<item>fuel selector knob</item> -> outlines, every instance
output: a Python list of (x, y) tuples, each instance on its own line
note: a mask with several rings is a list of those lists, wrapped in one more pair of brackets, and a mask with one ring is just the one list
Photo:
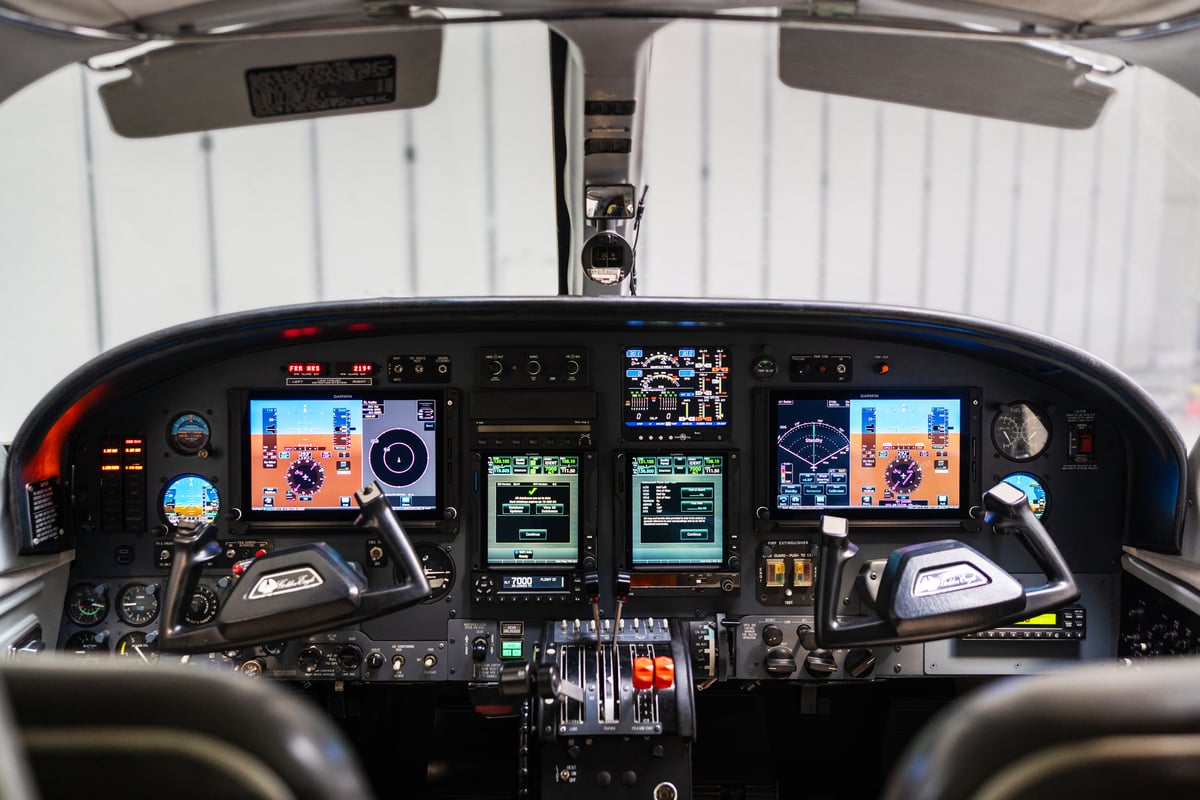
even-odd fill
[(868, 677), (874, 670), (876, 663), (876, 657), (872, 650), (865, 648), (854, 648), (847, 653), (843, 665), (846, 673), (852, 677), (857, 678)]
[(780, 646), (771, 648), (765, 658), (764, 667), (769, 676), (777, 678), (789, 678), (796, 670), (797, 666), (795, 656), (789, 648)]
[(804, 665), (806, 672), (813, 676), (822, 678), (827, 677), (837, 671), (837, 664), (832, 652), (822, 649), (810, 651), (806, 656)]

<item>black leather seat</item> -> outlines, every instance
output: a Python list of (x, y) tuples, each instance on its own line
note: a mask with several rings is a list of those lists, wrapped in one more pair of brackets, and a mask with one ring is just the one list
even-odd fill
[(3, 665), (0, 676), (38, 792), (44, 797), (136, 796), (145, 790), (171, 798), (233, 798), (318, 800), (367, 798), (372, 795), (353, 751), (330, 721), (279, 686), (194, 667), (70, 661), (43, 656)]
[(1028, 678), (1012, 678), (993, 684), (943, 711), (917, 738), (899, 763), (885, 794), (886, 800), (957, 800), (964, 797), (992, 800), (1030, 800), (1034, 798), (1147, 798), (1200, 796), (1200, 658), (1172, 658), (1131, 667), (1092, 666)]

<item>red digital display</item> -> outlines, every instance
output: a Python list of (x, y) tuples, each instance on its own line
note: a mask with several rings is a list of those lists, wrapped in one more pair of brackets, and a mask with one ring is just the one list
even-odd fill
[(289, 362), (286, 366), (287, 374), (295, 376), (321, 376), (324, 372), (324, 365), (319, 362)]
[(348, 365), (348, 373), (355, 375), (371, 375), (374, 371), (374, 364), (369, 362), (354, 362)]

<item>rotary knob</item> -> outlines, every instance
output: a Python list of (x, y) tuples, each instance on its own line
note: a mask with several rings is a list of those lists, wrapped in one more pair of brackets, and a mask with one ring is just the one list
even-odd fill
[(822, 649), (810, 651), (805, 658), (805, 670), (814, 677), (825, 678), (837, 671), (837, 664), (832, 652)]
[(876, 658), (872, 650), (865, 648), (854, 648), (847, 653), (843, 665), (847, 674), (855, 678), (863, 678), (869, 676), (874, 670), (876, 663)]
[(764, 664), (765, 671), (772, 677), (779, 678), (789, 678), (795, 671), (797, 666), (795, 656), (791, 650), (785, 647), (774, 647), (768, 651)]

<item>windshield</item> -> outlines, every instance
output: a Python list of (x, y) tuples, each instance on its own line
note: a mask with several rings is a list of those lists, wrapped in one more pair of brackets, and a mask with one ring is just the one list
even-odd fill
[[(778, 28), (767, 23), (679, 21), (662, 28), (654, 40), (646, 108), (645, 211), (638, 239), (636, 285), (639, 295), (755, 297), (880, 303), (928, 308), (1000, 320), (1075, 343), (1128, 372), (1163, 404), (1190, 443), (1200, 431), (1200, 385), (1193, 385), (1197, 333), (1196, 268), (1200, 253), (1200, 101), (1148, 70), (1127, 69), (1110, 79), (1118, 92), (1094, 129), (1072, 132), (791, 89), (777, 79)], [(58, 72), (0, 106), (0, 263), (9, 306), (1, 322), (10, 381), (0, 399), (0, 441), (9, 440), (39, 397), (73, 368), (107, 348), (167, 325), (248, 308), (361, 297), (554, 294), (558, 288), (552, 117), (546, 25), (538, 23), (452, 26), (446, 30), (438, 98), (426, 108), (132, 141), (111, 133), (94, 89), (113, 76), (75, 66)]]

